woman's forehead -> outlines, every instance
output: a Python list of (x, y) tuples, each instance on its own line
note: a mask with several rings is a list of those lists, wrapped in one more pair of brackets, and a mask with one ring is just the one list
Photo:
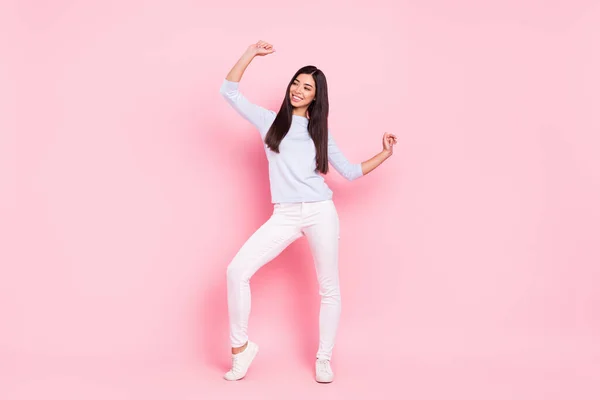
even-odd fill
[(299, 74), (296, 79), (303, 83), (314, 83), (314, 79), (311, 74)]

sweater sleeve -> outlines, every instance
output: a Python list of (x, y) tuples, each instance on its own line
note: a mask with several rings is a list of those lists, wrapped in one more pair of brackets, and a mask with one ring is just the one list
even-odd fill
[(330, 132), (328, 139), (328, 159), (332, 166), (347, 180), (352, 181), (358, 178), (363, 176), (362, 168), (361, 163), (355, 164), (351, 163), (345, 156), (338, 147), (333, 137)]
[(275, 118), (276, 114), (275, 112), (252, 103), (239, 91), (239, 82), (228, 81), (226, 78), (221, 85), (220, 92), (224, 98), (241, 116), (255, 126), (260, 133), (263, 140), (266, 135)]

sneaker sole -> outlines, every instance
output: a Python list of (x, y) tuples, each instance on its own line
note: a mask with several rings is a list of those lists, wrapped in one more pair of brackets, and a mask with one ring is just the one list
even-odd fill
[(316, 380), (317, 383), (324, 384), (328, 384), (333, 382), (333, 379), (329, 380)]

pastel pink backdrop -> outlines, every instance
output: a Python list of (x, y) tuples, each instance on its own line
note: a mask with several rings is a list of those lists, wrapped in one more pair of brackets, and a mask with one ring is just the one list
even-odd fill
[[(230, 2), (220, 7), (197, 1), (131, 1), (3, 2), (1, 7), (0, 120), (0, 321), (0, 397), (4, 399), (45, 398), (144, 398), (167, 396), (221, 398), (247, 393), (245, 386), (223, 384), (220, 377), (229, 360), (224, 270), (236, 251), (271, 213), (266, 161), (257, 132), (224, 102), (218, 92), (222, 79), (249, 43), (262, 39), (274, 43), (277, 53), (253, 62), (240, 85), (250, 100), (276, 110), (289, 77), (302, 65), (316, 64), (328, 75), (331, 107), (330, 126), (346, 156), (358, 163), (379, 151), (384, 130), (399, 135), (394, 157), (368, 176), (349, 184), (333, 171), (328, 177), (340, 215), (342, 231), (340, 262), (344, 311), (334, 358), (338, 381), (326, 388), (312, 386), (312, 363), (317, 343), (318, 292), (308, 246), (300, 239), (252, 279), (253, 303), (250, 331), (263, 350), (246, 382), (258, 398), (303, 398), (322, 394), (364, 398), (376, 382), (378, 388), (394, 387), (400, 398), (596, 398), (592, 383), (600, 369), (600, 158), (600, 78), (600, 5), (593, 1), (380, 1)], [(281, 376), (293, 382), (281, 387)]]

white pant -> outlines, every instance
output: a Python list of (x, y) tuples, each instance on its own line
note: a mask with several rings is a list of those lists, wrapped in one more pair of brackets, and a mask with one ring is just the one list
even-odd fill
[(316, 269), (321, 299), (319, 326), (320, 337), (317, 358), (330, 359), (333, 348), (341, 311), (341, 303), (338, 270), (339, 218), (332, 200), (318, 202), (275, 204), (273, 214), (246, 242), (240, 249), (227, 268), (227, 290), (230, 327), (230, 339), (232, 347), (242, 347), (248, 340), (247, 329), (251, 306), (250, 279), (261, 267), (272, 260), (294, 241), (304, 235), (309, 243)]

